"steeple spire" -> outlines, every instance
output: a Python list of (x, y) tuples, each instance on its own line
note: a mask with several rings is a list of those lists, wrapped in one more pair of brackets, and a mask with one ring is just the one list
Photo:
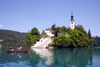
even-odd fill
[(73, 13), (71, 11), (71, 21), (74, 21), (73, 17)]

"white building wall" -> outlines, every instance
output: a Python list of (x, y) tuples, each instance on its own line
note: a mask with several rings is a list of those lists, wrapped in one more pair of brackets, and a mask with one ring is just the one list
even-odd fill
[(75, 29), (75, 22), (73, 21), (70, 22), (70, 27), (71, 29)]
[(51, 34), (53, 33), (48, 30), (45, 30), (45, 33), (49, 36), (54, 36), (54, 34)]

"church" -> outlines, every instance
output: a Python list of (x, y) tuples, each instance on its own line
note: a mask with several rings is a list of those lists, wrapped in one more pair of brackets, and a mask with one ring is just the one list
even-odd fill
[(70, 26), (71, 29), (75, 29), (75, 23), (73, 17), (73, 13), (71, 13), (71, 15)]
[[(54, 36), (54, 34), (52, 34), (53, 30), (52, 29), (48, 27), (48, 28), (45, 29), (45, 33), (50, 37)], [(71, 29), (75, 29), (75, 24), (73, 16), (73, 13), (71, 13), (71, 14), (70, 27)]]

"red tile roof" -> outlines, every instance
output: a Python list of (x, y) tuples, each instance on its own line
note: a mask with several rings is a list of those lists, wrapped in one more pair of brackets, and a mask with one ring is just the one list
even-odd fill
[(48, 27), (48, 28), (45, 29), (52, 29)]
[(42, 33), (41, 37), (45, 37), (44, 33), (43, 35)]
[(55, 32), (50, 28), (49, 27), (47, 28), (46, 29), (46, 30), (50, 30), (51, 32)]

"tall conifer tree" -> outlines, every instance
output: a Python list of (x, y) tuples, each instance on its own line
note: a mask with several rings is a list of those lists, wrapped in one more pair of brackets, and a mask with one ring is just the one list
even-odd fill
[(91, 32), (89, 28), (88, 33), (89, 38), (91, 38)]

